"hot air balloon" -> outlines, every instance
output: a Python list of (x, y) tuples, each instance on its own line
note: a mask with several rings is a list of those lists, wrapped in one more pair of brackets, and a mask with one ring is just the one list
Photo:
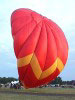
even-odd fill
[(68, 56), (68, 44), (66, 39), (64, 33), (58, 25), (50, 19), (49, 19), (46, 17), (41, 15), (36, 12), (29, 9), (22, 8), (14, 11), (11, 16), (11, 23), (12, 31), (12, 35), (14, 42), (14, 50), (17, 60), (18, 72), (20, 81), (21, 81), (24, 86), (24, 87), (28, 88), (32, 88), (46, 84), (50, 82), (56, 78), (60, 73), (63, 69), (66, 63)]

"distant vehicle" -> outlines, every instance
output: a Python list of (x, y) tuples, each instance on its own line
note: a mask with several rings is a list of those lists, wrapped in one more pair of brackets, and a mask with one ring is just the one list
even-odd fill
[(57, 84), (50, 84), (51, 87), (59, 87), (61, 85)]

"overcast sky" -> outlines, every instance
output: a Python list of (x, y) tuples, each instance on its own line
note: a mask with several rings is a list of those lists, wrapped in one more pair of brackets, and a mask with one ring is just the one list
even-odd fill
[(19, 8), (29, 8), (36, 11), (37, 12), (49, 18), (50, 19), (51, 19), (59, 25), (62, 29), (63, 30), (68, 42), (69, 46), (69, 54), (67, 63), (64, 69), (60, 75), (61, 76), (63, 80), (75, 80), (75, 0), (0, 0), (0, 77), (16, 77), (17, 79), (18, 75), (16, 61), (16, 59), (14, 53), (13, 46), (13, 42), (11, 34), (11, 29), (10, 18), (13, 11)]

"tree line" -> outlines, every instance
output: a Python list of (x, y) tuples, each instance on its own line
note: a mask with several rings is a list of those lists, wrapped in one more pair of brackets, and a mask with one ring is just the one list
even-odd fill
[[(57, 84), (62, 85), (67, 84), (68, 85), (75, 84), (75, 80), (69, 81), (63, 81), (61, 77), (57, 77), (56, 79), (49, 83), (47, 84)], [(11, 77), (6, 78), (8, 77), (0, 77), (0, 84), (6, 84), (11, 82), (12, 81), (18, 81), (19, 79)]]
[(67, 81), (63, 81), (61, 77), (58, 77), (50, 83), (48, 84), (53, 84), (66, 85), (75, 85), (75, 80)]
[(0, 84), (4, 84), (9, 83), (12, 81), (17, 81), (18, 79), (17, 78), (9, 77), (8, 78), (4, 77), (0, 77)]

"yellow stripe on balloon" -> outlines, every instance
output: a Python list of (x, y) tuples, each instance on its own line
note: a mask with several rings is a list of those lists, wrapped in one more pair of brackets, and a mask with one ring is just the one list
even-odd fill
[(57, 58), (58, 61), (57, 66), (58, 69), (61, 73), (62, 69), (63, 71), (64, 65), (60, 59), (61, 58)]
[(42, 72), (41, 68), (40, 67), (39, 63), (35, 55), (36, 54), (34, 54), (30, 63), (31, 66), (34, 74), (35, 74), (36, 78), (39, 79)]
[(61, 72), (64, 67), (64, 65), (60, 59), (61, 58), (57, 58), (55, 62), (46, 70), (42, 72), (40, 79), (41, 80), (51, 75), (56, 69), (57, 67), (60, 72)]
[(39, 63), (37, 58), (35, 54), (31, 54), (27, 56), (22, 58), (18, 59), (17, 63), (19, 68), (20, 67), (30, 64), (28, 63), (30, 63), (32, 69), (35, 76), (38, 80), (41, 80), (51, 75), (56, 69), (57, 67), (60, 72), (61, 72), (64, 67), (64, 65), (61, 60), (60, 58), (57, 58), (55, 61), (47, 70), (43, 71), (42, 71)]
[(41, 75), (40, 80), (45, 78), (52, 74), (56, 69), (57, 65), (57, 58), (56, 60), (47, 70), (43, 71)]
[(31, 54), (29, 55), (24, 57), (17, 60), (17, 63), (18, 67), (22, 67), (29, 64), (32, 58), (33, 54)]

